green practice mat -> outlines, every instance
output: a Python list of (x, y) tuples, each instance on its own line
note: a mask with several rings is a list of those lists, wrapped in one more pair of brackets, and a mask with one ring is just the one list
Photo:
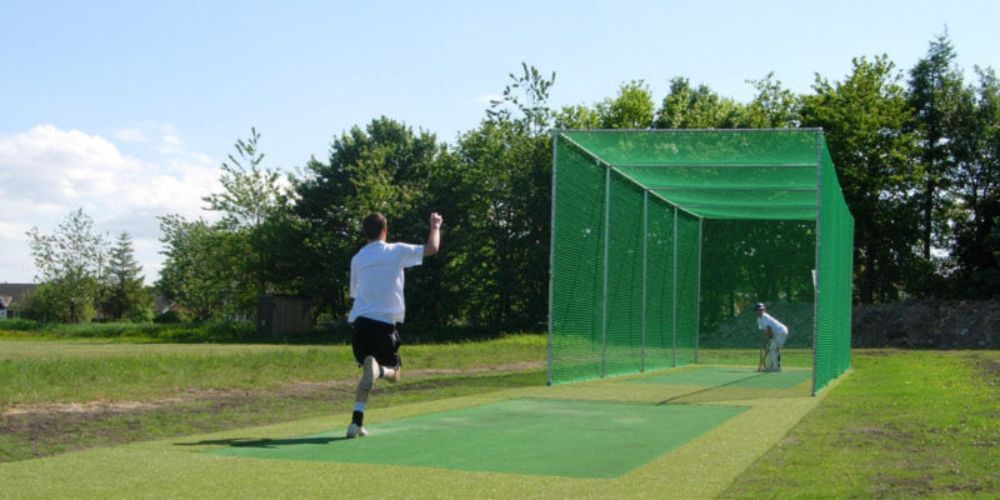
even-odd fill
[(699, 405), (655, 405), (598, 401), (516, 399), (368, 425), (370, 436), (351, 440), (343, 438), (343, 429), (297, 438), (235, 441), (229, 446), (205, 451), (217, 456), (313, 461), (418, 466), (477, 471), (593, 478), (612, 478), (620, 476), (689, 441), (745, 411), (747, 407)]
[(778, 389), (790, 388), (810, 379), (812, 374), (811, 370), (796, 369), (784, 369), (780, 372), (760, 373), (752, 368), (722, 367), (706, 367), (696, 369), (633, 379), (628, 381), (636, 383), (677, 385), (708, 387), (732, 387)]

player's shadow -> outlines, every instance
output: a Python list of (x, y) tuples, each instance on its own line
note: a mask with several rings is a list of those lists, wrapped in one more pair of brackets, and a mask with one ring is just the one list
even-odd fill
[(272, 449), (285, 446), (302, 445), (324, 445), (339, 441), (349, 439), (343, 436), (338, 437), (311, 437), (301, 438), (273, 439), (265, 438), (261, 439), (239, 438), (212, 440), (205, 440), (197, 442), (179, 443), (174, 444), (178, 446), (198, 446), (207, 445)]

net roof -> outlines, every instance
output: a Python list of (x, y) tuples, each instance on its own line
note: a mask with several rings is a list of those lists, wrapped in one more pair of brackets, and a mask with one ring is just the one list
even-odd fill
[(643, 130), (559, 131), (562, 137), (596, 161), (608, 164), (617, 172), (662, 199), (701, 218), (717, 219), (816, 220), (821, 152), (826, 147), (820, 129), (765, 130)]

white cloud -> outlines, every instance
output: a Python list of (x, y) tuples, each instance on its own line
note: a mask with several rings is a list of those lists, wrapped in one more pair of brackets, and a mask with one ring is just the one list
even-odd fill
[(143, 131), (138, 128), (126, 128), (118, 130), (114, 133), (114, 137), (119, 141), (125, 143), (147, 143), (148, 141)]
[[(53, 125), (38, 125), (28, 131), (0, 137), (0, 238), (4, 259), (0, 259), (0, 282), (31, 281), (34, 274), (25, 230), (36, 225), (44, 233), (51, 233), (70, 211), (81, 207), (94, 219), (96, 230), (110, 232), (112, 237), (125, 230), (133, 236), (137, 257), (143, 265), (147, 283), (155, 281), (160, 267), (158, 216), (176, 212), (188, 218), (212, 215), (202, 211), (202, 197), (218, 189), (218, 166), (204, 154), (183, 150), (181, 137), (168, 124), (160, 127), (163, 134), (159, 144), (150, 144), (144, 158), (123, 154), (115, 144), (103, 137), (76, 130), (63, 130)], [(114, 134), (116, 141), (136, 143), (138, 137), (147, 135), (138, 129), (123, 129)]]
[(178, 147), (183, 145), (183, 143), (179, 136), (176, 132), (173, 126), (169, 125), (165, 125), (163, 128), (163, 134), (161, 138), (163, 144), (169, 147)]
[[(30, 229), (29, 225), (9, 220), (4, 216), (0, 216), (0, 238), (0, 256), (0, 283), (7, 282), (12, 283), (31, 282), (34, 274), (33, 261), (28, 250), (27, 238), (25, 233)], [(0, 199), (0, 209), (7, 213), (8, 204)]]

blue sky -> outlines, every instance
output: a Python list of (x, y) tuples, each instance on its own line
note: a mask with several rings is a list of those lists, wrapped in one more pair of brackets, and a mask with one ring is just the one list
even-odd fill
[(958, 64), (972, 77), (972, 65), (1000, 67), (999, 1), (842, 1), (819, 8), (815, 2), (534, 1), (204, 2), (189, 1), (63, 2), (0, 0), (0, 249), (0, 282), (30, 282), (35, 274), (23, 232), (34, 225), (49, 233), (71, 209), (82, 206), (105, 232), (130, 231), (150, 283), (155, 279), (160, 263), (156, 216), (174, 211), (193, 218), (201, 215), (199, 198), (215, 189), (219, 163), (252, 125), (258, 127), (270, 165), (289, 169), (303, 165), (312, 156), (325, 157), (332, 136), (383, 114), (434, 132), (445, 142), (478, 124), (490, 98), (497, 95), (523, 60), (557, 76), (550, 101), (554, 105), (592, 103), (614, 94), (619, 85), (633, 79), (645, 79), (659, 101), (673, 76), (683, 76), (740, 100), (749, 100), (753, 90), (746, 82), (771, 72), (794, 92), (808, 92), (816, 74), (838, 81), (849, 71), (852, 57), (885, 53), (904, 71), (925, 54), (929, 41), (947, 26), (958, 53)]

